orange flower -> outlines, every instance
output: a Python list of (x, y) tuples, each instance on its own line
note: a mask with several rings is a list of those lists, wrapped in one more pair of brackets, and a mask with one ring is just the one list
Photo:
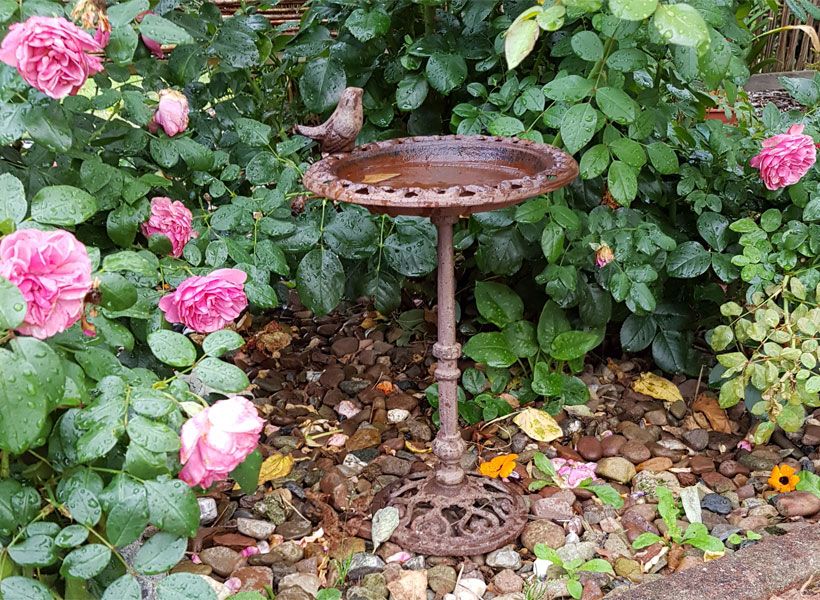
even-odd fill
[(794, 468), (786, 464), (782, 464), (774, 467), (768, 480), (768, 484), (777, 491), (781, 493), (785, 493), (795, 490), (799, 479)]
[(491, 460), (483, 463), (479, 466), (479, 472), (483, 475), (492, 478), (506, 478), (512, 473), (516, 466), (517, 454), (508, 454), (504, 455), (498, 455)]
[(375, 385), (376, 389), (380, 391), (386, 395), (392, 394), (394, 390), (394, 387), (392, 383), (388, 381), (383, 381)]

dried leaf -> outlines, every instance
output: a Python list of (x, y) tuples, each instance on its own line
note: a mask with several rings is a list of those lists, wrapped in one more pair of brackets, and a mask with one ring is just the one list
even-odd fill
[(431, 448), (420, 442), (415, 442), (408, 440), (404, 442), (406, 449), (416, 454), (425, 454), (431, 452)]
[(517, 454), (504, 454), (495, 457), (489, 461), (484, 462), (479, 465), (479, 472), (486, 477), (495, 478), (506, 478), (514, 471), (516, 464)]
[(263, 461), (259, 474), (259, 486), (269, 481), (285, 477), (291, 472), (295, 460), (289, 455), (285, 455), (278, 453), (274, 453)]
[(388, 506), (377, 511), (373, 516), (371, 530), (371, 536), (375, 552), (382, 542), (386, 542), (390, 537), (398, 526), (400, 517), (398, 509), (392, 506)]
[(718, 400), (712, 395), (707, 393), (703, 393), (698, 395), (692, 407), (694, 413), (700, 412), (704, 414), (713, 430), (722, 433), (731, 434), (733, 431), (731, 422), (723, 409), (719, 405)]
[(541, 410), (533, 408), (527, 408), (514, 417), (513, 422), (526, 434), (531, 438), (543, 442), (549, 442), (563, 437), (563, 432), (554, 418), (547, 413)]
[(651, 373), (643, 373), (637, 380), (633, 382), (632, 388), (636, 392), (667, 402), (683, 401), (683, 398), (677, 386), (669, 380)]
[(681, 500), (686, 516), (690, 523), (702, 523), (701, 498), (697, 486), (689, 486), (681, 489), (680, 496)]
[(374, 173), (365, 176), (362, 181), (367, 184), (379, 183), (396, 177), (400, 175), (400, 173)]

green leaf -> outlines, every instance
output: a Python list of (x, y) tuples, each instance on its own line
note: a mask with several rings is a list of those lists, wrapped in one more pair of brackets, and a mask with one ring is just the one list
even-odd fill
[(71, 552), (64, 558), (59, 572), (64, 576), (70, 576), (85, 579), (89, 579), (98, 575), (105, 569), (111, 559), (111, 550), (102, 544), (90, 544), (76, 549)]
[(25, 190), (20, 180), (8, 173), (4, 173), (0, 175), (0, 222), (9, 220), (13, 223), (18, 224), (24, 219), (27, 212), (27, 204)]
[(684, 332), (668, 330), (661, 328), (652, 343), (652, 357), (660, 368), (671, 373), (688, 373), (693, 370), (690, 366), (692, 362), (692, 352), (691, 341)]
[(708, 211), (704, 211), (698, 218), (697, 224), (698, 230), (702, 238), (708, 243), (710, 247), (721, 253), (728, 245), (728, 236), (729, 220), (721, 214)]
[(536, 330), (533, 324), (528, 321), (521, 320), (509, 324), (503, 328), (503, 333), (511, 350), (519, 357), (533, 357), (538, 353), (539, 349)]
[(609, 87), (602, 87), (597, 90), (595, 98), (599, 109), (609, 118), (619, 124), (628, 124), (634, 122), (639, 111), (638, 105), (633, 99), (620, 89)]
[(46, 567), (55, 563), (58, 557), (56, 548), (52, 537), (44, 535), (34, 535), (14, 544), (10, 545), (7, 550), (9, 555), (14, 562), (21, 566), (28, 567)]
[(77, 487), (70, 492), (66, 501), (66, 506), (70, 512), (73, 519), (77, 522), (91, 527), (98, 523), (102, 515), (100, 503), (95, 493), (84, 487)]
[(621, 327), (620, 334), (620, 339), (622, 347), (626, 352), (638, 352), (648, 347), (652, 342), (655, 337), (658, 328), (656, 320), (651, 316), (643, 316), (632, 314), (624, 321)]
[(577, 570), (582, 571), (605, 573), (615, 576), (612, 566), (608, 561), (601, 559), (593, 559), (583, 563)]
[(491, 333), (480, 333), (471, 337), (463, 349), (464, 354), (477, 362), (483, 363), (491, 367), (499, 367), (506, 368), (516, 362), (517, 358), (508, 345), (505, 336), (499, 332)]
[(595, 132), (597, 124), (597, 111), (588, 103), (581, 103), (574, 105), (564, 113), (560, 127), (561, 135), (567, 150), (571, 155), (579, 150), (591, 140)]
[(546, 352), (550, 351), (552, 342), (558, 334), (570, 330), (571, 327), (562, 309), (553, 301), (547, 301), (542, 309), (537, 326), (537, 335), (539, 346)]
[(164, 363), (174, 367), (183, 368), (192, 365), (196, 360), (197, 355), (195, 347), (187, 337), (179, 333), (168, 330), (159, 330), (148, 335), (147, 342), (154, 356)]
[(61, 226), (73, 226), (85, 222), (97, 212), (97, 204), (95, 199), (85, 191), (75, 187), (64, 185), (42, 187), (32, 199), (31, 214), (32, 219), (40, 223)]
[(606, 484), (601, 485), (587, 485), (582, 487), (591, 491), (605, 504), (614, 507), (615, 509), (619, 509), (623, 507), (624, 501), (620, 494), (610, 485)]
[(73, 139), (69, 121), (66, 114), (59, 105), (52, 105), (47, 108), (35, 105), (24, 114), (22, 120), (29, 135), (37, 142), (56, 152), (67, 152), (72, 148)]
[(576, 55), (582, 59), (589, 62), (594, 62), (599, 60), (603, 57), (604, 51), (604, 47), (602, 41), (594, 31), (587, 30), (576, 33), (571, 39), (571, 46)]
[(609, 0), (609, 6), (612, 13), (616, 18), (632, 21), (640, 21), (652, 15), (655, 11), (658, 5), (658, 0)]
[(429, 59), (426, 66), (425, 73), (428, 81), (433, 88), (445, 95), (463, 83), (467, 76), (467, 66), (465, 60), (461, 55), (436, 52)]
[(573, 103), (581, 100), (589, 95), (593, 88), (593, 82), (578, 75), (573, 74), (554, 79), (548, 83), (543, 88), (543, 92), (545, 96), (553, 100)]
[(111, 5), (107, 10), (107, 16), (112, 27), (117, 27), (129, 24), (139, 15), (149, 10), (150, 6), (148, 0), (130, 0), (122, 3)]
[(348, 207), (336, 214), (329, 224), (325, 226), (323, 237), (329, 248), (341, 257), (355, 260), (364, 259), (374, 254), (378, 248), (379, 232), (376, 226), (367, 211), (357, 207)]
[(262, 456), (258, 449), (247, 456), (233, 471), (230, 476), (240, 487), (245, 494), (253, 494), (257, 490), (260, 470), (262, 462)]
[(663, 142), (653, 142), (647, 146), (647, 151), (651, 164), (660, 174), (667, 175), (679, 172), (679, 164), (677, 156), (673, 149)]
[[(110, 36), (109, 41), (105, 48), (105, 53), (117, 66), (125, 66), (131, 64), (136, 50), (139, 44), (139, 39), (137, 34), (133, 28), (129, 25), (123, 25), (121, 26), (113, 27)], [(132, 114), (137, 122), (141, 120), (139, 114)], [(141, 124), (147, 123), (147, 121), (143, 121)]]
[(27, 304), (18, 287), (0, 275), (0, 329), (10, 330), (15, 328), (21, 324), (25, 318), (27, 310)]
[(344, 269), (339, 259), (334, 252), (322, 248), (318, 248), (307, 253), (298, 265), (296, 276), (296, 285), (299, 296), (304, 305), (318, 315), (327, 314), (337, 306), (344, 292), (345, 278)]
[(534, 547), (534, 553), (536, 557), (543, 560), (547, 560), (557, 565), (563, 565), (563, 561), (556, 551), (543, 543), (537, 543)]
[(426, 79), (423, 75), (417, 74), (412, 74), (404, 77), (398, 84), (396, 91), (396, 98), (398, 110), (407, 111), (412, 111), (418, 108), (422, 105), (428, 94), (429, 87)]
[(214, 357), (219, 357), (227, 353), (240, 348), (244, 346), (245, 342), (241, 335), (232, 330), (220, 330), (211, 333), (206, 336), (202, 343), (202, 349), (206, 355)]
[(17, 576), (4, 578), (0, 583), (0, 596), (5, 600), (53, 600), (53, 596), (47, 587), (43, 583), (25, 577)]
[(187, 538), (161, 531), (152, 536), (137, 552), (133, 565), (137, 572), (146, 575), (153, 575), (166, 572), (176, 565), (184, 556), (187, 546)]
[(389, 31), (391, 22), (390, 15), (381, 8), (375, 8), (371, 10), (367, 10), (359, 8), (352, 12), (345, 22), (345, 26), (355, 38), (361, 42), (367, 42), (371, 40), (384, 35)]
[(532, 19), (522, 18), (518, 17), (505, 33), (505, 43), (504, 47), (506, 60), (508, 69), (515, 69), (532, 51), (539, 36), (540, 31), (538, 24)]
[(347, 83), (345, 72), (341, 64), (334, 59), (319, 58), (308, 62), (299, 81), (299, 88), (302, 99), (309, 111), (317, 113), (325, 113), (335, 106), (341, 95)]
[(148, 501), (150, 522), (162, 530), (181, 536), (194, 537), (199, 523), (199, 507), (195, 496), (190, 487), (180, 480), (175, 479), (160, 481), (144, 481)]
[(267, 146), (270, 142), (272, 130), (270, 126), (252, 119), (240, 117), (233, 122), (236, 128), (236, 132), (242, 142), (253, 147)]
[(615, 200), (622, 205), (627, 205), (637, 196), (638, 188), (636, 170), (632, 167), (623, 162), (616, 160), (610, 166), (607, 179), (609, 190)]
[(402, 275), (409, 277), (421, 277), (430, 273), (436, 268), (437, 260), (435, 237), (428, 236), (423, 229), (412, 227), (406, 231), (402, 231), (391, 234), (385, 241), (383, 250), (386, 262), (391, 268)]
[(61, 530), (55, 538), (55, 544), (61, 548), (71, 548), (79, 545), (83, 543), (87, 540), (89, 533), (88, 529), (82, 525), (69, 525)]
[(591, 179), (600, 176), (608, 167), (610, 160), (610, 154), (605, 144), (598, 144), (589, 148), (582, 156), (580, 162), (580, 172), (582, 179)]
[(152, 39), (161, 44), (173, 44), (178, 45), (192, 43), (193, 39), (187, 31), (174, 23), (154, 13), (148, 13), (143, 18), (139, 25), (139, 29), (141, 34), (146, 37)]
[(112, 311), (119, 311), (128, 309), (136, 303), (138, 299), (137, 289), (133, 283), (118, 273), (102, 273), (99, 278), (100, 280), (99, 290), (101, 295), (101, 306)]
[(711, 261), (711, 255), (700, 243), (693, 241), (689, 241), (679, 245), (669, 254), (667, 265), (667, 270), (670, 276), (680, 278), (691, 278), (696, 277), (702, 274), (709, 268)]
[(142, 600), (142, 592), (139, 583), (133, 575), (127, 574), (117, 579), (106, 588), (101, 600)]
[(524, 306), (520, 296), (507, 286), (496, 282), (480, 282), (475, 283), (475, 295), (478, 311), (486, 320), (501, 328), (515, 321), (522, 319)]
[(161, 580), (157, 587), (157, 600), (217, 600), (216, 594), (207, 582), (200, 576), (188, 573), (175, 573), (169, 575)]
[(649, 546), (655, 543), (664, 541), (662, 540), (664, 539), (654, 533), (646, 532), (639, 535), (633, 542), (632, 546), (636, 549), (641, 549)]
[(180, 439), (177, 433), (165, 424), (137, 415), (128, 420), (127, 431), (132, 441), (153, 452), (177, 452), (180, 447)]
[(118, 474), (112, 480), (100, 496), (107, 513), (106, 522), (106, 535), (109, 541), (116, 547), (122, 547), (138, 539), (149, 523), (149, 515), (145, 488), (141, 484), (124, 474)]
[(500, 116), (495, 119), (489, 124), (488, 129), (489, 133), (493, 135), (505, 137), (512, 137), (525, 131), (526, 127), (520, 120), (514, 117), (506, 116)]
[(193, 370), (193, 374), (197, 377), (206, 385), (222, 393), (239, 393), (249, 386), (249, 382), (247, 376), (242, 370), (235, 366), (213, 357), (205, 357)]
[(582, 597), (583, 591), (583, 587), (578, 579), (572, 577), (567, 579), (566, 586), (567, 590), (572, 598), (578, 600)]
[(0, 349), (0, 362), (3, 366), (3, 375), (0, 379), (0, 448), (16, 454), (21, 454), (40, 438), (42, 429), (49, 408), (47, 399), (43, 393), (35, 370), (23, 357), (4, 349)]
[(660, 34), (667, 42), (684, 46), (696, 47), (700, 51), (710, 40), (709, 30), (703, 18), (697, 9), (687, 4), (680, 3), (671, 5), (659, 5), (654, 13), (653, 24)]
[(582, 357), (589, 351), (601, 343), (602, 339), (600, 332), (592, 331), (567, 331), (558, 334), (552, 341), (550, 348), (550, 355), (555, 359), (569, 361)]

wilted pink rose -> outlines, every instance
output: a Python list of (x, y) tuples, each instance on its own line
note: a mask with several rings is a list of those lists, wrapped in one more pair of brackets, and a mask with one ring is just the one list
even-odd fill
[(258, 415), (256, 408), (249, 400), (238, 396), (234, 396), (218, 401), (183, 424), (181, 431), (181, 439), (180, 462), (184, 465), (178, 476), (190, 486), (198, 485), (208, 489), (215, 481), (224, 480), (256, 447), (264, 422)]
[(596, 265), (598, 268), (602, 268), (611, 262), (614, 258), (614, 254), (611, 248), (606, 244), (601, 244), (596, 252), (595, 259)]
[(791, 125), (786, 134), (778, 134), (763, 141), (761, 152), (750, 160), (751, 167), (760, 169), (761, 176), (768, 190), (776, 190), (797, 183), (809, 170), (816, 161), (816, 147), (811, 137), (802, 133), (804, 128), (802, 124)]
[(241, 314), (248, 304), (243, 285), (247, 277), (245, 272), (235, 269), (219, 269), (205, 276), (192, 276), (183, 281), (174, 292), (161, 298), (158, 306), (165, 314), (165, 318), (171, 323), (181, 323), (199, 333), (209, 333), (223, 328)]
[(166, 197), (156, 197), (151, 200), (151, 213), (149, 218), (141, 227), (143, 235), (147, 238), (156, 234), (164, 235), (170, 240), (172, 247), (172, 256), (177, 257), (182, 255), (183, 249), (190, 239), (199, 235), (192, 229), (192, 213), (181, 201), (174, 201)]
[(64, 18), (34, 16), (21, 23), (14, 23), (0, 45), (0, 61), (16, 68), (26, 82), (56, 100), (77, 93), (89, 76), (103, 70), (101, 58), (87, 53), (102, 51), (100, 44), (86, 32)]
[(18, 287), (27, 303), (26, 320), (16, 329), (22, 334), (44, 339), (69, 328), (82, 317), (85, 296), (92, 288), (91, 265), (85, 246), (67, 231), (59, 230), (46, 232), (33, 229), (22, 229), (0, 239), (0, 275)]
[(160, 125), (168, 137), (173, 137), (178, 134), (184, 132), (188, 126), (188, 102), (186, 96), (180, 92), (170, 89), (166, 89), (159, 92), (159, 101), (157, 109), (148, 124), (148, 128), (151, 133), (156, 133)]
[(562, 481), (555, 483), (564, 484), (560, 487), (577, 488), (585, 479), (594, 479), (597, 464), (593, 462), (586, 463), (562, 458), (553, 458), (551, 461), (559, 477)]
[[(141, 35), (141, 39), (148, 50), (156, 57), (163, 60), (165, 57), (161, 44), (155, 40), (144, 35)], [(151, 11), (145, 11), (136, 17), (136, 22), (141, 22), (144, 17), (149, 14), (155, 14)]]

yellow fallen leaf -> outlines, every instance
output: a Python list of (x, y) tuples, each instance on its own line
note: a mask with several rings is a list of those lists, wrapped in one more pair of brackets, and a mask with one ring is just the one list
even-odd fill
[(632, 387), (634, 391), (651, 397), (660, 400), (667, 402), (683, 401), (683, 398), (677, 386), (669, 380), (651, 373), (642, 373), (638, 379), (634, 381)]
[(263, 461), (260, 470), (258, 483), (261, 485), (269, 481), (285, 477), (291, 472), (294, 462), (292, 456), (278, 453), (274, 453)]
[(543, 442), (549, 442), (563, 437), (563, 431), (554, 418), (544, 411), (534, 408), (527, 408), (514, 417), (513, 422), (526, 434), (533, 439)]
[(375, 173), (367, 175), (363, 178), (363, 183), (369, 184), (373, 183), (377, 183), (391, 179), (397, 177), (401, 173)]
[(414, 442), (406, 439), (405, 444), (405, 448), (416, 454), (425, 454), (431, 452), (431, 448), (420, 442)]

